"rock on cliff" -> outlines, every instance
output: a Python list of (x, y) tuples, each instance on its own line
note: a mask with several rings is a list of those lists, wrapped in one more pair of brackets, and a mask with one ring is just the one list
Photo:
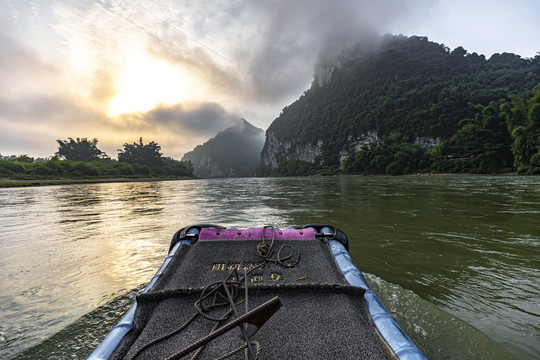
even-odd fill
[(238, 125), (228, 128), (201, 145), (196, 146), (193, 150), (187, 153), (183, 156), (182, 161), (190, 161), (193, 165), (195, 176), (202, 178), (231, 177), (240, 177), (253, 176), (256, 168), (260, 162), (260, 154), (264, 144), (265, 138), (263, 130), (254, 126), (247, 121), (242, 119)]
[(262, 164), (271, 168), (276, 168), (280, 163), (292, 160), (299, 160), (314, 163), (321, 154), (321, 147), (323, 143), (322, 140), (318, 140), (315, 144), (310, 143), (304, 144), (299, 144), (294, 141), (280, 141), (276, 136), (274, 132), (269, 132), (266, 137), (265, 150), (261, 155)]

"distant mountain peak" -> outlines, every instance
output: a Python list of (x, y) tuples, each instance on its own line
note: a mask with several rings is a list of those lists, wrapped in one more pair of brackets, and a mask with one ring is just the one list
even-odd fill
[(243, 118), (238, 123), (220, 132), (214, 137), (210, 139), (201, 145), (197, 145), (194, 149), (183, 156), (183, 161), (191, 161), (194, 167), (194, 172), (195, 176), (203, 178), (220, 177), (238, 177), (253, 176), (256, 168), (260, 162), (260, 153), (264, 145), (264, 130), (256, 127)]

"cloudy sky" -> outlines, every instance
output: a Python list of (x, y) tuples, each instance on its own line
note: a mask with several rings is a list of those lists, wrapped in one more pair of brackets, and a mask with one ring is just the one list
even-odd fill
[(123, 143), (137, 141), (142, 135), (144, 142), (155, 141), (161, 145), (164, 155), (177, 158), (243, 117), (256, 126), (266, 129), (284, 107), (294, 101), (310, 86), (316, 61), (323, 51), (339, 51), (339, 46), (328, 46), (329, 39), (334, 42), (338, 33), (362, 41), (359, 30), (369, 26), (380, 33), (428, 36), (430, 40), (490, 56), (494, 53), (513, 52), (525, 57), (534, 57), (540, 48), (540, 0), (326, 0), (62, 0), (0, 0), (0, 155), (23, 154), (43, 157), (53, 155), (57, 148), (56, 140), (79, 137), (98, 138), (98, 147), (114, 158)]

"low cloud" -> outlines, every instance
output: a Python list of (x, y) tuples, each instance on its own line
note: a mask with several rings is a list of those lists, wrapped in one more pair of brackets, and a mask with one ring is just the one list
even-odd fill
[(123, 133), (126, 142), (136, 141), (142, 135), (145, 142), (153, 140), (160, 144), (165, 154), (179, 159), (183, 153), (190, 151), (196, 146), (214, 136), (219, 132), (238, 123), (241, 119), (238, 115), (229, 113), (216, 103), (189, 103), (185, 104), (160, 105), (147, 112), (140, 112), (128, 114), (123, 114), (117, 117), (115, 123), (115, 131)]
[(242, 82), (242, 77), (228, 69), (215, 62), (209, 53), (202, 48), (189, 46), (186, 35), (180, 33), (167, 36), (167, 41), (152, 34), (149, 38), (147, 49), (151, 55), (157, 58), (162, 59), (186, 69), (198, 79), (207, 83), (209, 87), (219, 92), (227, 92), (237, 94), (244, 94), (246, 91), (246, 84)]
[[(161, 24), (147, 29), (150, 39), (148, 48), (153, 55), (187, 68), (209, 84), (218, 93), (227, 93), (247, 101), (266, 104), (271, 103), (280, 104), (296, 97), (309, 86), (318, 57), (333, 58), (344, 49), (371, 39), (363, 37), (368, 33), (365, 29), (386, 29), (389, 24), (408, 11), (412, 3), (406, 5), (397, 0), (384, 0), (376, 2), (365, 0), (304, 0), (294, 1), (277, 0), (264, 2), (240, 1), (209, 5), (205, 1), (196, 5), (184, 5), (182, 14), (175, 14), (174, 9), (166, 9), (178, 18), (174, 26), (169, 20), (159, 22), (160, 17), (152, 18)], [(185, 16), (194, 23), (186, 23)]]
[(164, 142), (165, 147), (172, 146), (176, 149), (183, 151), (198, 144), (197, 142), (212, 137), (226, 128), (236, 124), (242, 119), (237, 115), (226, 112), (219, 104), (213, 103), (180, 103), (172, 105), (160, 105), (146, 112), (138, 112), (119, 115), (114, 122), (117, 130), (127, 129), (131, 132), (137, 132), (143, 134), (159, 134), (160, 137), (171, 140)]
[(56, 86), (60, 71), (57, 67), (41, 59), (40, 54), (22, 44), (15, 38), (9, 35), (7, 31), (3, 31), (6, 25), (0, 21), (0, 97), (4, 98), (8, 97), (12, 99), (29, 94), (37, 94), (45, 92), (52, 93), (58, 93)]
[(240, 116), (228, 113), (219, 105), (215, 103), (207, 103), (197, 104), (189, 103), (187, 104), (179, 104), (168, 106), (162, 105), (144, 114), (145, 120), (151, 125), (158, 124), (162, 126), (174, 128), (178, 131), (184, 131), (190, 134), (196, 134), (200, 136), (214, 136), (216, 133), (236, 124), (240, 121)]

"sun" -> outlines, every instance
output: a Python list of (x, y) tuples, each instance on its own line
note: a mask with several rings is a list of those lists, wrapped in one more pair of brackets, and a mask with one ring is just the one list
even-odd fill
[(109, 104), (109, 114), (115, 116), (123, 113), (144, 112), (149, 110), (160, 104), (171, 104), (183, 101), (188, 100), (193, 91), (193, 82), (189, 73), (182, 68), (173, 65), (163, 60), (157, 59), (142, 52), (135, 52), (130, 55), (127, 60), (116, 81), (116, 94)]

